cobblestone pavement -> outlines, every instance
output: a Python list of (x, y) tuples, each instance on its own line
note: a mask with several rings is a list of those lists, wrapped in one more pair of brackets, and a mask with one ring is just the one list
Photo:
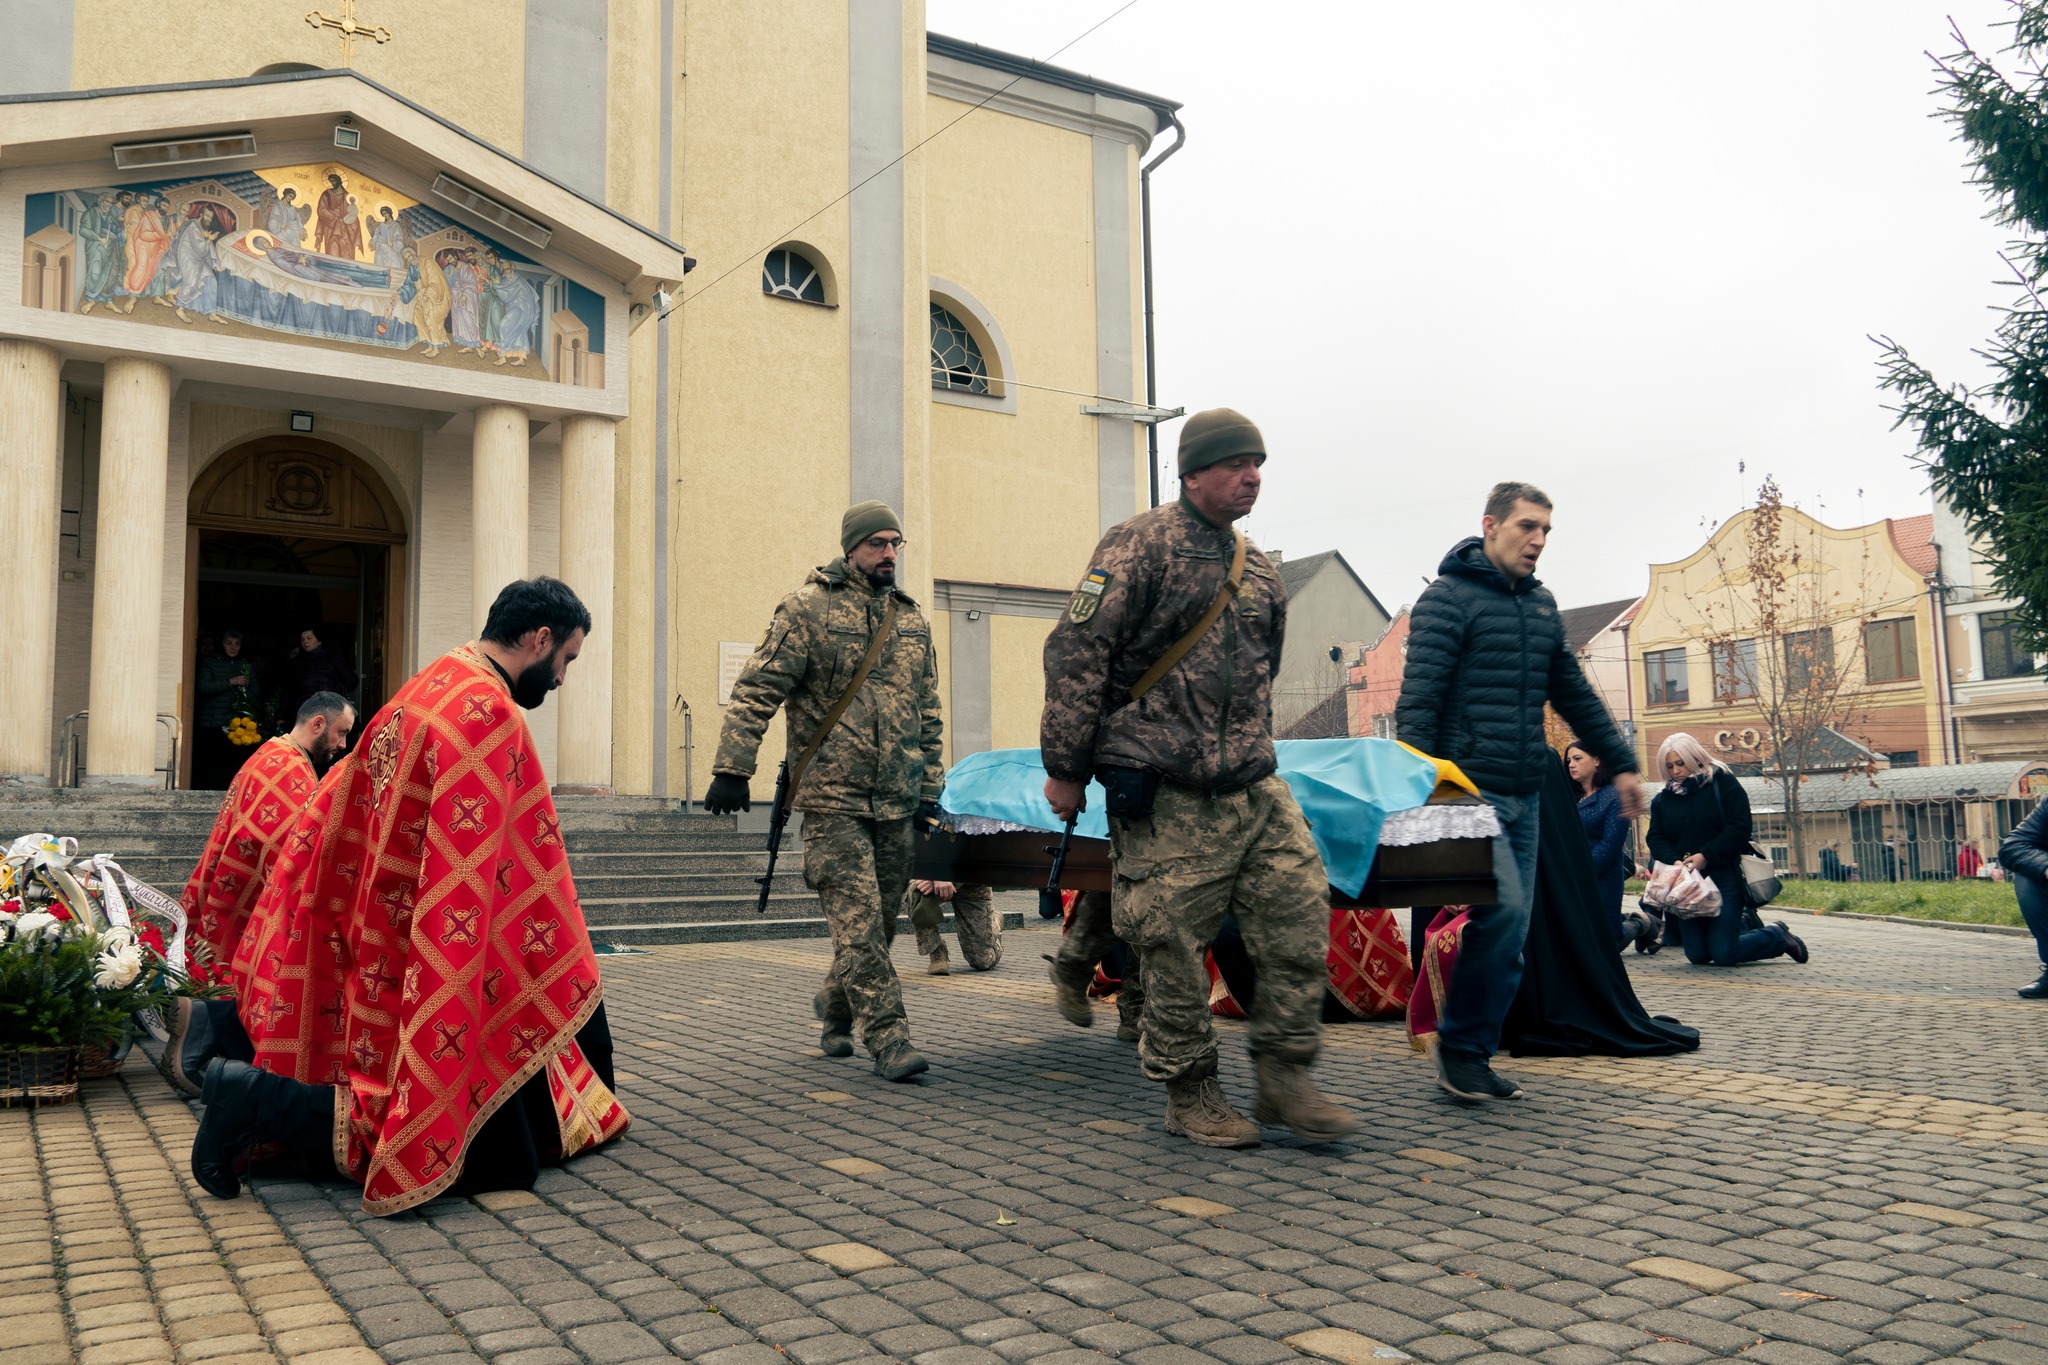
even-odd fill
[[(2041, 1007), (2011, 996), (2036, 970), (2028, 941), (1890, 925), (1802, 919), (1813, 963), (1694, 969), (1674, 952), (1628, 960), (1644, 1002), (1703, 1029), (1701, 1051), (1673, 1060), (1502, 1060), (1531, 1098), (1478, 1111), (1442, 1097), (1395, 1024), (1333, 1027), (1318, 1075), (1366, 1118), (1357, 1141), (1309, 1147), (1276, 1132), (1255, 1152), (1209, 1152), (1164, 1135), (1160, 1089), (1143, 1081), (1106, 1005), (1088, 1032), (1058, 1019), (1042, 969), (1050, 932), (1010, 933), (999, 971), (932, 979), (910, 947), (898, 951), (914, 1038), (934, 1064), (921, 1085), (883, 1084), (864, 1063), (819, 1057), (808, 1001), (827, 954), (819, 942), (711, 943), (604, 961), (632, 1131), (622, 1143), (544, 1175), (536, 1192), (437, 1202), (416, 1216), (365, 1218), (350, 1186), (262, 1180), (259, 1201), (197, 1204), (164, 1164), (189, 1141), (190, 1116), (146, 1068), (76, 1110), (0, 1117), (5, 1245), (0, 1247), (0, 1365), (42, 1365), (67, 1348), (90, 1365), (209, 1355), (184, 1324), (221, 1318), (219, 1359), (306, 1357), (272, 1282), (332, 1311), (316, 1349), (348, 1353), (347, 1329), (387, 1361), (585, 1365), (679, 1356), (724, 1365), (886, 1358), (956, 1362), (1387, 1360), (1693, 1361), (1735, 1356), (1783, 1365), (1842, 1359), (1904, 1364), (1939, 1358), (2048, 1362), (2048, 1097)], [(1251, 1084), (1238, 1027), (1225, 1025), (1224, 1086), (1248, 1106)], [(134, 1353), (102, 1352), (101, 1323), (133, 1324)], [(157, 1208), (182, 1231), (151, 1248)], [(182, 1273), (205, 1274), (192, 1299), (168, 1291)], [(21, 1179), (34, 1141), (44, 1183)]]

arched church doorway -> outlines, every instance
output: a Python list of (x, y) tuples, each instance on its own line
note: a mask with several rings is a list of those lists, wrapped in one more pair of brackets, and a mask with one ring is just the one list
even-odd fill
[(203, 471), (188, 500), (184, 721), (192, 741), (184, 746), (182, 784), (201, 789), (223, 789), (248, 751), (223, 733), (228, 716), (253, 711), (263, 736), (288, 730), (307, 689), (322, 686), (345, 692), (365, 719), (403, 682), (406, 529), (400, 505), (375, 470), (341, 447), (306, 436), (271, 436), (251, 441), (220, 456)]

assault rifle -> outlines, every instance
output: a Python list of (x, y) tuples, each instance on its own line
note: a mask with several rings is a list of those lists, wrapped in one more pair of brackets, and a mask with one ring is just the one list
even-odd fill
[(789, 816), (790, 790), (790, 762), (786, 757), (780, 765), (767, 833), (767, 865), (764, 875), (755, 879), (760, 887), (756, 908), (757, 914), (765, 912), (784, 834)]
[(1054, 855), (1046, 885), (1039, 893), (1039, 914), (1042, 919), (1058, 918), (1063, 912), (1061, 897), (1060, 878), (1074, 835), (1079, 811), (1065, 820), (1061, 840), (1056, 846), (1047, 845), (1045, 851)]

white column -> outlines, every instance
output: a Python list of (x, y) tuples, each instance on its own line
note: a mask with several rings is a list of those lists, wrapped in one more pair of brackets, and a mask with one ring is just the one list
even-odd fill
[(493, 601), (506, 584), (529, 577), (528, 560), (529, 460), (529, 418), (525, 409), (510, 405), (487, 405), (477, 409), (474, 417), (472, 503), (472, 604), (473, 628), (480, 631)]
[(171, 370), (157, 361), (118, 356), (106, 362), (100, 458), (86, 769), (89, 781), (136, 784), (156, 782), (155, 684), (161, 637), (162, 584), (171, 388)]
[(559, 692), (557, 787), (609, 795), (612, 789), (613, 631), (615, 422), (608, 418), (577, 414), (562, 420), (560, 577), (584, 601), (593, 619), (592, 632)]
[(61, 356), (54, 349), (31, 341), (0, 341), (0, 544), (5, 546), (8, 579), (7, 642), (0, 650), (0, 778), (45, 779), (49, 773), (56, 637), (62, 435)]

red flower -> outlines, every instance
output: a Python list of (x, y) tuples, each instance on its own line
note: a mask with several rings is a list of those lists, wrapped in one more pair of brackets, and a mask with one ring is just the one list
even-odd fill
[(140, 942), (153, 953), (159, 957), (164, 955), (166, 948), (162, 932), (157, 926), (151, 924), (143, 926), (137, 935)]
[(0, 913), (13, 914), (22, 913), (23, 905), (19, 898), (12, 898), (0, 903)]
[(70, 921), (73, 917), (69, 909), (60, 904), (52, 904), (48, 912), (53, 918), (59, 921)]

